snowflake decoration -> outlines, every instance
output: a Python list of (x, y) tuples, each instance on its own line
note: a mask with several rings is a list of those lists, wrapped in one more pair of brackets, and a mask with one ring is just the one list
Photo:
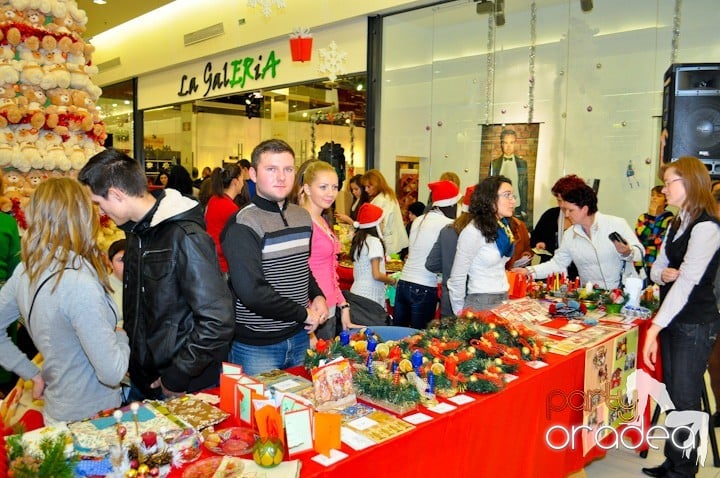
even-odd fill
[(326, 74), (331, 82), (335, 82), (338, 74), (344, 73), (343, 64), (347, 59), (347, 53), (343, 51), (339, 51), (336, 42), (332, 41), (327, 49), (323, 48), (318, 50), (320, 58), (318, 70), (321, 74)]
[(284, 0), (248, 0), (248, 7), (253, 8), (260, 6), (265, 17), (270, 17), (272, 13), (272, 6), (274, 5), (278, 8), (285, 8), (286, 6)]

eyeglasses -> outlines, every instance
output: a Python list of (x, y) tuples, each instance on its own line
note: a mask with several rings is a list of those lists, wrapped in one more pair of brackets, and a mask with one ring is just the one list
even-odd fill
[(510, 200), (516, 200), (518, 199), (517, 196), (510, 191), (509, 191), (502, 193), (498, 194), (498, 197), (501, 197)]
[(673, 183), (677, 181), (681, 181), (684, 179), (682, 178), (675, 178), (664, 182), (664, 186), (665, 188), (669, 188), (671, 185)]

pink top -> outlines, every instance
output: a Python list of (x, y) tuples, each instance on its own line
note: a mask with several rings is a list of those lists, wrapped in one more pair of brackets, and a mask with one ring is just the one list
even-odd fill
[(345, 299), (339, 287), (339, 281), (337, 273), (337, 267), (338, 263), (337, 256), (340, 252), (340, 243), (334, 234), (330, 233), (313, 221), (312, 247), (309, 262), (310, 269), (325, 297), (328, 309), (338, 304), (345, 303)]
[(239, 211), (239, 208), (229, 196), (225, 195), (222, 197), (212, 195), (208, 202), (205, 213), (206, 230), (215, 243), (220, 266), (222, 272), (228, 272), (228, 265), (222, 250), (220, 242), (220, 235), (230, 217)]

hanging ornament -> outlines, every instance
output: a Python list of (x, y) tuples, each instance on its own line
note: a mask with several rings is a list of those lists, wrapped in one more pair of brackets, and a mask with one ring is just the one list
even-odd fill
[(671, 47), (671, 52), (670, 63), (672, 64), (676, 63), (677, 59), (677, 55), (679, 47), (679, 40), (681, 24), (681, 20), (682, 0), (675, 0), (675, 6), (673, 20), (673, 27)]
[(318, 67), (318, 71), (322, 74), (328, 76), (329, 80), (333, 83), (336, 81), (338, 74), (342, 74), (344, 72), (343, 65), (347, 59), (347, 53), (339, 50), (335, 41), (332, 41), (326, 50), (324, 47), (318, 50), (320, 58)]
[(534, 93), (535, 83), (535, 67), (536, 45), (537, 6), (535, 1), (533, 0), (531, 4), (530, 27), (530, 38), (529, 61), (529, 71), (528, 102), (528, 123), (533, 123), (534, 105), (534, 101), (535, 97)]
[(490, 124), (493, 99), (492, 97), (495, 66), (494, 50), (495, 36), (495, 16), (494, 15), (488, 15), (488, 34), (487, 45), (486, 68), (486, 112), (485, 123), (486, 125)]
[(260, 7), (263, 14), (266, 18), (272, 16), (272, 9), (273, 5), (279, 8), (285, 8), (286, 6), (284, 0), (248, 0), (247, 7), (253, 8)]
[(588, 105), (586, 109), (588, 112), (592, 112), (593, 108), (592, 106)]
[(293, 62), (301, 62), (310, 61), (311, 57), (313, 40), (312, 35), (307, 27), (296, 27), (290, 35), (289, 44), (290, 42), (291, 57)]

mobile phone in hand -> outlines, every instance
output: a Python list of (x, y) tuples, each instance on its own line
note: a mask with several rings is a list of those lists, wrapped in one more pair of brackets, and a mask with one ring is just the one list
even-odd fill
[(628, 244), (626, 240), (618, 233), (616, 232), (611, 232), (608, 237), (612, 241), (614, 241), (619, 242), (626, 245)]

